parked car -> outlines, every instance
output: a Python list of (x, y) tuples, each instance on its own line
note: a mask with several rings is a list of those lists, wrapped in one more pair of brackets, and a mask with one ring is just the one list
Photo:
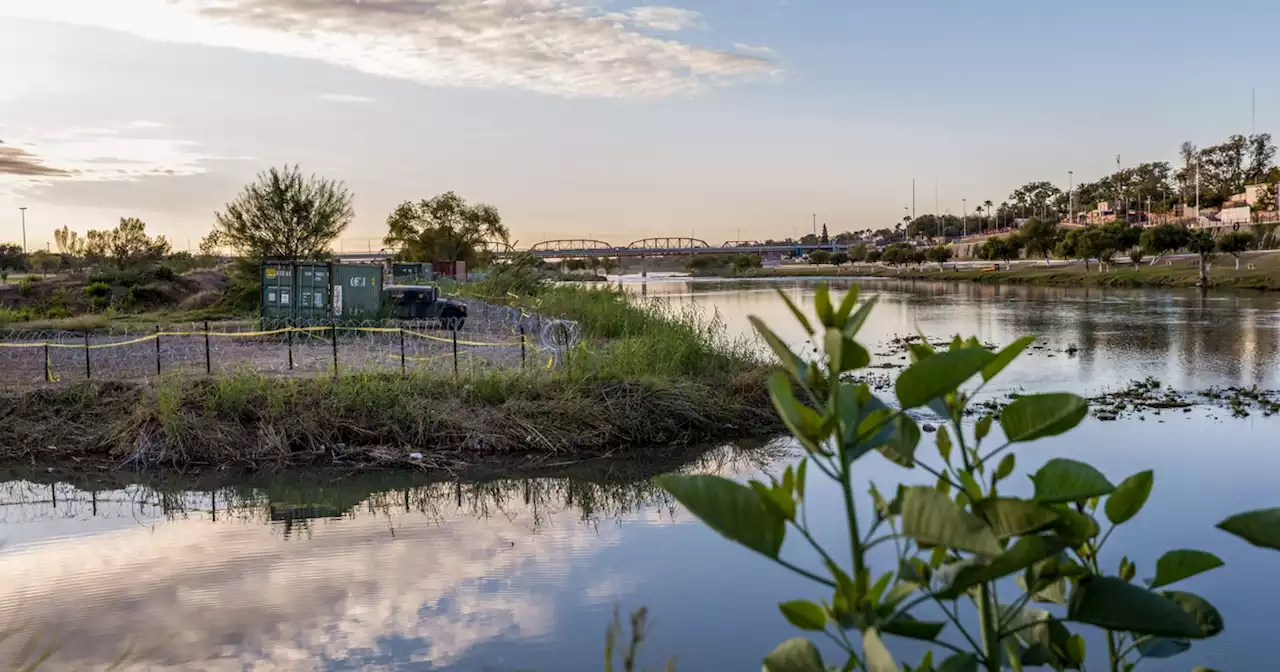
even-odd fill
[(385, 298), (393, 316), (398, 319), (410, 321), (423, 321), (436, 328), (456, 330), (463, 328), (468, 314), (468, 308), (463, 302), (439, 298), (438, 288), (434, 286), (396, 285), (387, 285), (384, 292)]

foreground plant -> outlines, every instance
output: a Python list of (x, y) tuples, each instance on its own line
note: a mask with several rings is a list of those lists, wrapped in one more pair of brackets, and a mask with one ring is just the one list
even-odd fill
[[(824, 285), (815, 297), (816, 326), (787, 299), (794, 316), (824, 353), (817, 361), (802, 359), (757, 318), (751, 320), (783, 366), (768, 382), (773, 404), (807, 456), (776, 479), (741, 484), (715, 476), (667, 475), (658, 480), (683, 506), (721, 534), (828, 589), (827, 600), (798, 599), (778, 605), (784, 617), (796, 627), (828, 636), (847, 659), (828, 669), (815, 645), (801, 637), (784, 642), (763, 660), (766, 672), (814, 672), (830, 669), (888, 672), (893, 670), (953, 672), (1047, 667), (1058, 670), (1082, 669), (1087, 655), (1084, 637), (1067, 626), (1093, 626), (1104, 630), (1110, 671), (1132, 671), (1143, 658), (1166, 658), (1186, 651), (1194, 640), (1215, 636), (1224, 628), (1219, 612), (1204, 598), (1169, 586), (1224, 564), (1214, 554), (1198, 550), (1171, 550), (1157, 561), (1153, 578), (1135, 584), (1138, 568), (1127, 557), (1102, 554), (1114, 531), (1140, 513), (1154, 485), (1151, 470), (1133, 474), (1116, 485), (1091, 465), (1064, 457), (1051, 460), (1031, 477), (1035, 495), (1025, 499), (1001, 493), (1001, 485), (1016, 469), (1015, 447), (1072, 430), (1087, 414), (1087, 401), (1071, 393), (1020, 396), (997, 415), (987, 414), (968, 424), (969, 401), (1035, 340), (1026, 336), (995, 353), (959, 336), (941, 353), (924, 340), (908, 345), (913, 362), (897, 379), (892, 407), (852, 375), (870, 363), (868, 351), (854, 340), (875, 304), (874, 298), (858, 306), (856, 288), (834, 306)], [(817, 542), (809, 529), (805, 493), (810, 470), (840, 484), (849, 546), (840, 553)], [(854, 494), (854, 463), (874, 451), (906, 469), (926, 472), (937, 482), (934, 487), (898, 486), (890, 499), (872, 484), (866, 497)], [(894, 638), (921, 640), (945, 651), (935, 665), (932, 649), (917, 665), (901, 667), (885, 642)], [(922, 432), (911, 412), (925, 407), (944, 421), (936, 435), (936, 458), (916, 455)], [(788, 532), (798, 536), (822, 558), (822, 569), (803, 568), (780, 555)], [(867, 554), (880, 544), (893, 544), (897, 565), (873, 571)], [(943, 620), (926, 620), (913, 613), (926, 604)], [(998, 422), (1003, 442), (991, 432)]]

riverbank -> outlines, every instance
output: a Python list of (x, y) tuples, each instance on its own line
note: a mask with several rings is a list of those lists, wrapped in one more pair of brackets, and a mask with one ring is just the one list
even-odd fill
[(226, 377), (164, 377), (149, 383), (94, 382), (0, 396), (0, 467), (33, 466), (67, 472), (138, 471), (168, 473), (397, 469), (455, 471), (487, 464), (503, 465), (604, 457), (661, 458), (692, 445), (771, 434), (780, 426), (765, 389), (766, 366), (750, 355), (742, 343), (725, 338), (723, 328), (689, 314), (639, 307), (615, 290), (555, 287), (538, 294), (545, 314), (578, 320), (583, 339), (556, 370), (537, 368), (474, 372), (457, 379), (447, 373), (375, 374), (293, 378), (240, 373)]
[[(865, 264), (840, 267), (828, 266), (785, 267), (756, 269), (730, 277), (766, 278), (843, 277), (868, 277), (995, 284), (1096, 287), (1155, 287), (1178, 288), (1196, 287), (1199, 282), (1199, 263), (1195, 258), (1180, 257), (1159, 261), (1153, 266), (1148, 259), (1137, 266), (1117, 260), (1104, 272), (1100, 272), (1095, 261), (1086, 269), (1083, 263), (1057, 263), (1047, 266), (1040, 262), (1020, 261), (1010, 269), (1007, 262), (960, 268), (948, 263), (942, 271), (933, 262), (923, 267), (913, 266), (893, 267)], [(1270, 251), (1243, 255), (1240, 271), (1235, 270), (1234, 259), (1222, 256), (1212, 263), (1208, 276), (1210, 289), (1244, 289), (1268, 291), (1280, 291), (1280, 254)]]

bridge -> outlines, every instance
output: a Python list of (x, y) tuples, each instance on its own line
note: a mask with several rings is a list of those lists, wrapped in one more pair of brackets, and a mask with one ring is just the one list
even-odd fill
[[(820, 244), (766, 244), (759, 241), (729, 241), (713, 246), (700, 239), (684, 237), (659, 237), (641, 239), (622, 246), (594, 239), (561, 239), (538, 242), (523, 252), (543, 258), (632, 257), (648, 257), (690, 255), (751, 254), (802, 254), (817, 250), (835, 251), (847, 248), (836, 243)], [(511, 254), (519, 252), (512, 250), (499, 254)]]

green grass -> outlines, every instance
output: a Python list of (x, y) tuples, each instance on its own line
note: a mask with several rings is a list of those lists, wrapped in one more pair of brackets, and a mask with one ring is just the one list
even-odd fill
[[(453, 469), (481, 463), (544, 456), (589, 457), (608, 456), (661, 457), (678, 447), (774, 432), (779, 424), (765, 391), (766, 366), (755, 357), (748, 341), (727, 339), (722, 322), (691, 311), (674, 311), (664, 304), (638, 305), (617, 291), (558, 286), (523, 299), (548, 316), (578, 320), (586, 338), (554, 371), (505, 369), (468, 372), (456, 381), (450, 373), (345, 375), (338, 378), (293, 378), (244, 373), (215, 378), (162, 378), (156, 385), (81, 384), (0, 398), (0, 463), (124, 467), (167, 472), (397, 467)], [(423, 452), (423, 461), (409, 461), (409, 452)]]

